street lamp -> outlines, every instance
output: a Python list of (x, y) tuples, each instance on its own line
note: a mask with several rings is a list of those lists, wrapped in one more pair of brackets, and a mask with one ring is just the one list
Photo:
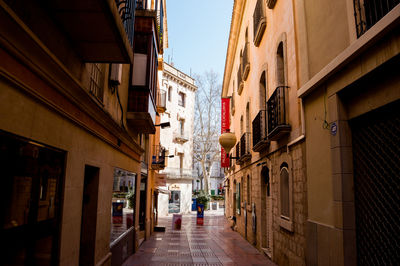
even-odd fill
[(169, 127), (170, 127), (170, 122), (163, 122), (165, 123), (161, 123), (157, 125), (154, 126), (159, 126), (163, 129)]

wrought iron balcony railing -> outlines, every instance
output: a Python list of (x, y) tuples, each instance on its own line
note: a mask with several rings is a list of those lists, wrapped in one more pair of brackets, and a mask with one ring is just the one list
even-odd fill
[(238, 95), (241, 95), (244, 85), (244, 83), (242, 77), (242, 65), (240, 64), (238, 69), (237, 76), (237, 85)]
[(354, 4), (354, 14), (356, 22), (357, 37), (359, 37), (363, 34), (374, 25), (397, 5), (400, 4), (400, 0), (384, 0), (386, 1), (378, 0), (353, 0)]
[(134, 37), (134, 21), (136, 5), (136, 1), (134, 0), (115, 0), (117, 7), (119, 13), (125, 29), (125, 31), (128, 37), (131, 47), (133, 47)]
[(160, 145), (155, 145), (154, 148), (154, 154), (152, 157), (152, 162), (151, 166), (153, 170), (161, 170), (165, 168), (165, 161), (166, 153), (166, 149)]
[(268, 121), (267, 123), (268, 127), (268, 140), (276, 140), (280, 138), (284, 135), (290, 132), (291, 126), (287, 124), (286, 115), (286, 99), (285, 95), (288, 87), (286, 86), (278, 86), (272, 95), (269, 99), (267, 103), (267, 107)]
[(257, 2), (253, 15), (253, 21), (254, 37), (253, 41), (255, 46), (259, 46), (260, 43), (262, 38), (265, 31), (266, 26), (265, 7), (265, 1), (263, 0), (257, 0)]
[(248, 161), (250, 158), (251, 160), (251, 153), (250, 149), (251, 133), (249, 132), (247, 132), (243, 134), (240, 140), (240, 160), (243, 162)]
[(245, 45), (243, 52), (242, 61), (242, 65), (241, 63), (242, 69), (242, 80), (245, 81), (246, 81), (250, 70), (250, 47), (249, 42), (246, 42)]
[(253, 151), (257, 152), (261, 152), (266, 150), (269, 146), (269, 142), (267, 138), (267, 129), (266, 114), (266, 110), (260, 110), (256, 117), (255, 118), (252, 123), (253, 143)]
[[(157, 38), (159, 43), (160, 53), (161, 55), (163, 52), (163, 37), (164, 24), (163, 26), (164, 18), (164, 12), (163, 1), (161, 0), (155, 0), (154, 2), (147, 0), (136, 0), (136, 9), (139, 10), (143, 10), (147, 11), (155, 17), (156, 22)], [(154, 6), (151, 5), (154, 4)]]
[(166, 109), (166, 95), (167, 97), (166, 91), (160, 90), (157, 94), (157, 112), (160, 113), (164, 113)]
[(242, 163), (240, 159), (240, 145), (240, 141), (236, 144), (235, 149), (235, 154), (236, 156), (234, 157), (238, 158), (239, 158), (239, 159), (236, 159), (236, 164), (241, 165), (239, 164), (243, 164)]

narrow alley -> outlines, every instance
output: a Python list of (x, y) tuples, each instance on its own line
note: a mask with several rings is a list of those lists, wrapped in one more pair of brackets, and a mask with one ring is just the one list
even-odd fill
[(159, 226), (166, 226), (166, 232), (157, 232), (151, 236), (149, 240), (144, 242), (136, 253), (126, 260), (124, 266), (137, 265), (275, 265), (244, 239), (238, 233), (231, 230), (227, 221), (224, 217), (222, 213), (216, 213), (206, 212), (203, 226), (196, 225), (196, 218), (195, 214), (183, 215), (182, 230), (172, 230), (172, 217), (159, 217)]

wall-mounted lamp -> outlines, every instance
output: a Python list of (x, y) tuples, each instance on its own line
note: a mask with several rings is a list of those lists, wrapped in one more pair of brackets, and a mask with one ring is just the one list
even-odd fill
[(231, 133), (229, 129), (226, 129), (228, 130), (219, 137), (219, 142), (222, 147), (223, 147), (229, 158), (230, 159), (241, 159), (237, 157), (229, 157), (229, 153), (230, 151), (236, 143), (236, 137), (234, 133)]
[(163, 122), (165, 123), (161, 123), (157, 125), (154, 126), (160, 126), (162, 129), (170, 127), (170, 122)]

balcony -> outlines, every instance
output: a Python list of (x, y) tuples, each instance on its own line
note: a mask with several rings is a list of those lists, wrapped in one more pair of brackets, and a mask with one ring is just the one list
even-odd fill
[(265, 6), (264, 1), (262, 0), (258, 0), (253, 14), (253, 19), (254, 37), (253, 41), (255, 46), (258, 47), (262, 39), (266, 27)]
[(154, 150), (155, 154), (152, 157), (152, 161), (151, 168), (154, 170), (163, 170), (165, 167), (165, 161), (166, 153), (166, 149), (160, 145), (156, 145), (154, 146)]
[(156, 111), (152, 95), (148, 90), (135, 90), (132, 86), (129, 90), (128, 98), (127, 123), (128, 127), (133, 130), (139, 133), (151, 134), (155, 134), (155, 126)]
[(267, 103), (268, 125), (268, 140), (276, 140), (280, 139), (283, 135), (288, 134), (291, 130), (291, 125), (287, 124), (286, 115), (286, 99), (285, 95), (288, 87), (286, 86), (278, 86), (272, 95), (269, 99)]
[(179, 130), (177, 130), (173, 132), (173, 141), (178, 143), (182, 144), (188, 141), (189, 139), (189, 137), (187, 133), (186, 132), (182, 132)]
[(242, 79), (242, 69), (240, 64), (238, 69), (237, 76), (237, 83), (238, 95), (241, 95), (244, 85), (244, 81)]
[(246, 42), (243, 52), (242, 61), (242, 80), (245, 81), (246, 81), (250, 70), (250, 47), (249, 42)]
[(166, 91), (165, 91), (162, 90), (157, 93), (157, 112), (160, 113), (164, 113), (166, 110), (166, 95), (167, 97)]
[(178, 168), (171, 167), (167, 167), (163, 170), (163, 174), (167, 174), (167, 178), (170, 179), (193, 179), (193, 178), (198, 176), (197, 171), (193, 170), (194, 169)]
[(146, 32), (154, 34), (156, 41), (158, 53), (161, 54), (163, 53), (164, 41), (164, 9), (162, 0), (156, 0), (155, 3), (151, 1), (145, 0), (136, 0), (136, 13), (135, 15), (137, 20), (135, 23), (135, 31), (140, 30), (138, 31)]
[(399, 0), (389, 0), (385, 1), (377, 0), (353, 0), (354, 4), (354, 12), (356, 23), (357, 38), (362, 35), (374, 25), (395, 7), (399, 4)]
[(243, 134), (240, 140), (240, 161), (245, 162), (251, 159), (250, 143), (251, 137), (251, 133), (249, 132), (247, 132)]
[(240, 147), (240, 142), (238, 142), (235, 147), (235, 157), (238, 158), (239, 158), (239, 159), (236, 159), (236, 164), (239, 165), (243, 164), (243, 163), (240, 159)]
[(253, 151), (258, 152), (262, 152), (269, 148), (269, 142), (267, 139), (267, 134), (266, 111), (261, 109), (253, 121), (252, 123), (253, 141)]
[(132, 49), (134, 36), (135, 0), (111, 0), (105, 1), (95, 0), (77, 1), (49, 0), (44, 3), (46, 3), (46, 8), (51, 14), (58, 24), (70, 38), (77, 52), (82, 58), (84, 62), (129, 63), (133, 61), (133, 54)]

